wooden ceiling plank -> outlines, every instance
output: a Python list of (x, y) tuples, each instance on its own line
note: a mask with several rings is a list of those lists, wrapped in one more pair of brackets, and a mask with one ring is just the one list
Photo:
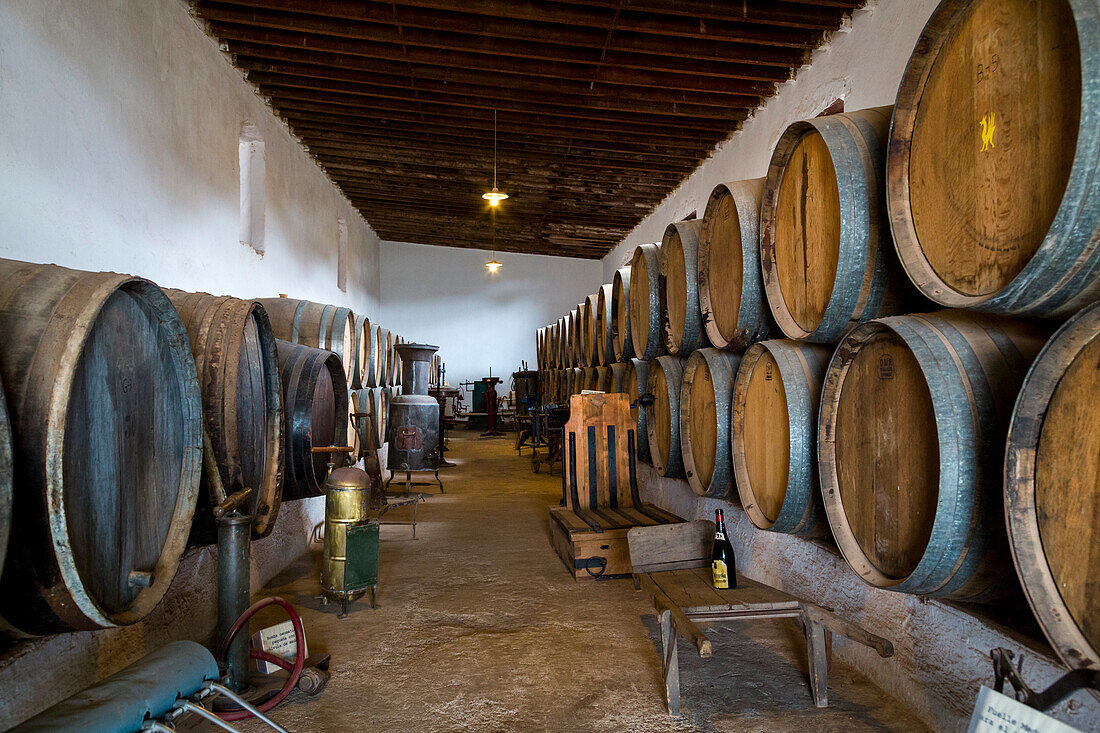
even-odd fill
[[(263, 89), (302, 89), (371, 98), (405, 100), (430, 103), (443, 106), (479, 109), (491, 108), (540, 114), (544, 111), (551, 114), (589, 119), (622, 119), (624, 115), (644, 115), (658, 119), (664, 117), (743, 121), (748, 118), (750, 107), (725, 107), (643, 102), (613, 103), (595, 100), (585, 109), (583, 99), (556, 98), (545, 93), (537, 94), (510, 93), (505, 90), (495, 90), (492, 97), (478, 97), (457, 88), (452, 92), (430, 90), (414, 91), (347, 81), (338, 82), (263, 72), (249, 72), (248, 79)], [(594, 116), (587, 114), (590, 109), (596, 112)]]
[[(410, 46), (405, 48), (387, 43), (355, 41), (327, 36), (274, 29), (252, 28), (239, 24), (210, 21), (209, 25), (214, 34), (227, 42), (229, 53), (238, 53), (245, 49), (252, 55), (263, 55), (258, 46), (293, 48), (334, 55), (408, 62), (418, 64), (481, 70), (501, 74), (514, 74), (608, 84), (703, 91), (715, 90), (733, 93), (769, 96), (775, 92), (775, 84), (728, 77), (708, 77), (693, 73), (658, 71), (609, 67), (602, 69), (598, 81), (593, 78), (591, 65), (557, 61), (537, 60), (501, 56), (486, 52), (466, 52)], [(333, 65), (344, 65), (340, 59), (331, 59)]]
[[(616, 28), (624, 31), (703, 40), (733, 41), (791, 48), (812, 49), (821, 43), (824, 29), (810, 30), (742, 21), (718, 21), (712, 17), (708, 23), (701, 23), (698, 18), (648, 13), (635, 13), (628, 7), (621, 13)], [(457, 3), (452, 0), (403, 0), (399, 5), (404, 7), (459, 11), (481, 16), (604, 29), (615, 9), (612, 3), (603, 8), (542, 0), (463, 0)], [(292, 9), (288, 6), (298, 5), (299, 12), (351, 19), (363, 19), (364, 13), (360, 3), (354, 0), (315, 0), (307, 5), (294, 0), (261, 0), (264, 7)], [(862, 0), (835, 0), (840, 3), (860, 5)], [(383, 3), (385, 10), (390, 11), (391, 3)]]
[[(320, 142), (309, 145), (309, 151), (323, 159), (361, 160), (365, 157), (396, 162), (414, 157), (429, 161), (433, 164), (450, 165), (458, 161), (480, 161), (470, 152), (475, 152), (483, 162), (477, 162), (480, 168), (487, 169), (491, 159), (483, 150), (438, 145), (433, 142), (432, 146), (409, 147), (382, 143), (370, 146), (351, 146), (329, 145)], [(572, 168), (589, 168), (601, 171), (618, 171), (656, 173), (684, 176), (693, 170), (693, 166), (687, 161), (676, 164), (601, 159), (581, 156), (569, 159)], [(499, 156), (500, 165), (506, 167), (520, 167), (532, 161), (551, 164), (559, 163), (562, 158), (560, 153), (521, 152), (517, 153)]]
[[(250, 80), (302, 84), (319, 82), (361, 85), (405, 92), (405, 97), (420, 93), (443, 93), (559, 104), (577, 104), (579, 100), (590, 99), (604, 109), (636, 110), (649, 107), (685, 105), (689, 107), (754, 108), (763, 100), (761, 96), (657, 89), (634, 89), (622, 87), (588, 89), (589, 85), (573, 83), (567, 85), (560, 82), (518, 83), (508, 76), (490, 78), (478, 76), (478, 83), (420, 77), (413, 71), (401, 74), (388, 74), (289, 62), (273, 62), (238, 56), (236, 62)], [(449, 76), (460, 77), (464, 75), (453, 72)], [(478, 75), (465, 75), (470, 78)]]
[[(407, 28), (403, 26), (335, 20), (313, 16), (234, 8), (204, 3), (200, 8), (201, 16), (215, 25), (218, 36), (226, 35), (223, 31), (233, 25), (305, 34), (311, 38), (342, 42), (387, 44), (407, 50), (420, 49), (489, 54), (495, 57), (507, 57), (528, 61), (550, 62), (594, 66), (600, 62), (599, 49), (563, 46), (531, 40), (519, 41), (507, 38), (474, 36), (454, 32)], [(689, 74), (699, 77), (736, 79), (766, 83), (782, 83), (791, 77), (791, 68), (740, 63), (732, 60), (707, 60), (620, 51), (608, 51), (600, 68), (601, 75), (592, 75), (592, 81), (600, 81), (603, 68)]]
[[(418, 130), (376, 130), (369, 132), (318, 122), (301, 121), (292, 123), (292, 130), (307, 145), (353, 146), (366, 144), (425, 145), (424, 133)], [(692, 148), (660, 149), (650, 146), (620, 142), (615, 145), (586, 144), (576, 145), (593, 159), (676, 162), (688, 165), (693, 153), (696, 159), (707, 156), (709, 149), (699, 146)], [(527, 135), (499, 135), (498, 144), (501, 150), (542, 152), (557, 155), (563, 153), (569, 145), (569, 139)], [(438, 141), (447, 146), (486, 150), (490, 149), (488, 141), (478, 136), (436, 128), (432, 130), (433, 142)]]
[[(603, 27), (546, 21), (546, 17), (518, 18), (468, 12), (468, 8), (461, 6), (460, 11), (431, 9), (392, 3), (333, 1), (305, 5), (298, 0), (203, 0), (196, 5), (200, 15), (215, 18), (220, 9), (245, 8), (282, 12), (325, 19), (387, 24), (407, 28), (415, 28), (525, 41), (536, 38), (541, 42), (595, 49), (602, 48), (606, 36)], [(608, 46), (609, 50), (710, 61), (736, 62), (785, 68), (798, 67), (806, 62), (809, 47), (794, 48), (742, 42), (726, 38), (692, 39), (688, 43), (681, 37), (631, 32), (628, 28), (618, 28)]]
[[(662, 124), (651, 121), (618, 120), (599, 117), (545, 113), (525, 114), (520, 109), (498, 108), (501, 117), (508, 116), (508, 122), (514, 129), (530, 124), (567, 130), (577, 125), (576, 120), (582, 120), (587, 130), (655, 137), (663, 136), (681, 139), (724, 137), (727, 126), (696, 118)], [(289, 110), (299, 109), (324, 112), (336, 110), (345, 114), (356, 110), (368, 120), (382, 118), (382, 113), (416, 114), (418, 103), (401, 100), (378, 99), (368, 102), (353, 95), (339, 95), (329, 92), (313, 92), (297, 89), (278, 89), (264, 86), (259, 90), (279, 108)], [(430, 109), (425, 113), (440, 117), (454, 117), (471, 122), (485, 120), (481, 126), (474, 125), (473, 129), (492, 130), (492, 107), (451, 107), (424, 102)], [(730, 121), (730, 128), (737, 121)], [(470, 114), (479, 112), (487, 114)]]

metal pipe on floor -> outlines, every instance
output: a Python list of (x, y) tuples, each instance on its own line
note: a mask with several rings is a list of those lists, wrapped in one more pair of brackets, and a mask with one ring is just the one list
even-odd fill
[[(218, 561), (217, 572), (218, 594), (218, 610), (217, 629), (218, 639), (223, 639), (238, 618), (250, 607), (250, 545), (252, 521), (250, 517), (234, 512), (216, 519), (218, 538)], [(239, 634), (233, 641), (226, 656), (228, 687), (235, 692), (240, 692), (246, 687), (249, 673), (249, 638), (247, 634)]]

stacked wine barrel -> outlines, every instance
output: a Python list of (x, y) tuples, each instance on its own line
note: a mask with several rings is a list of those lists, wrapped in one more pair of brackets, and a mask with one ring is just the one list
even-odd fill
[(166, 294), (150, 281), (118, 274), (81, 272), (54, 266), (0, 260), (0, 328), (5, 346), (0, 352), (0, 382), (5, 392), (7, 423), (0, 433), (0, 461), (0, 530), (10, 530), (5, 568), (0, 580), (0, 614), (5, 624), (27, 635), (121, 626), (141, 620), (158, 604), (170, 585), (187, 542), (202, 473), (203, 407), (196, 368), (184, 323)]
[(984, 603), (1023, 591), (1052, 645), (1068, 666), (1100, 668), (1100, 535), (1093, 520), (1100, 507), (1100, 415), (1091, 403), (1100, 390), (1100, 113), (1096, 113), (1100, 83), (1100, 35), (1089, 3), (943, 0), (914, 48), (893, 106), (841, 112), (795, 121), (780, 131), (764, 179), (721, 181), (707, 200), (700, 220), (670, 222), (660, 243), (638, 245), (596, 297), (596, 318), (566, 317), (556, 323), (594, 334), (595, 350), (569, 348), (589, 334), (559, 335), (548, 369), (604, 368), (598, 384), (647, 403), (638, 411), (638, 457), (701, 496), (739, 503), (750, 523), (763, 530), (809, 538), (832, 537), (851, 568), (870, 585), (901, 592)]

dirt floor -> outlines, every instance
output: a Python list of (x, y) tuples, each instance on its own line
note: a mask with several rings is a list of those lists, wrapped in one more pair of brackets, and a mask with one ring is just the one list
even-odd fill
[[(628, 579), (576, 583), (548, 545), (548, 508), (560, 500), (560, 477), (532, 473), (528, 450), (519, 459), (510, 438), (481, 439), (460, 435), (452, 439), (448, 458), (459, 465), (442, 471), (447, 494), (434, 491), (420, 509), (416, 540), (408, 527), (383, 526), (377, 610), (363, 599), (345, 619), (337, 619), (338, 607), (319, 603), (320, 544), (281, 574), (260, 595), (281, 595), (301, 609), (311, 650), (332, 653), (332, 680), (318, 699), (296, 693), (273, 716), (291, 731), (526, 731), (549, 730), (592, 731), (919, 731), (927, 729), (874, 685), (837, 661), (830, 670), (829, 709), (814, 708), (808, 687), (804, 642), (793, 620), (707, 628), (715, 655), (703, 661), (682, 644), (680, 656), (684, 717), (672, 720), (663, 708), (658, 629), (651, 607)], [(403, 520), (412, 512), (402, 509), (386, 516)], [(266, 730), (254, 722), (242, 726), (249, 731)]]

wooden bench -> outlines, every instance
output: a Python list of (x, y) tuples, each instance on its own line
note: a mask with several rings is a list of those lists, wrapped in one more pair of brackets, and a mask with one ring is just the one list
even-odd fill
[(811, 693), (817, 707), (828, 707), (827, 675), (832, 633), (836, 633), (872, 648), (883, 658), (894, 655), (891, 642), (839, 617), (831, 611), (737, 574), (736, 589), (722, 590), (713, 588), (710, 564), (715, 524), (707, 520), (632, 529), (627, 534), (636, 587), (649, 595), (657, 612), (661, 633), (666, 706), (671, 715), (680, 716), (680, 698), (677, 641), (681, 636), (693, 644), (702, 658), (712, 656), (712, 644), (698, 625), (707, 623), (790, 618), (800, 621), (806, 636)]
[(632, 527), (681, 523), (682, 519), (640, 499), (637, 483), (635, 449), (636, 437), (628, 399), (624, 394), (591, 393), (571, 396), (570, 416), (563, 429), (562, 505), (549, 510), (550, 543), (576, 580), (631, 574), (631, 566), (627, 543), (627, 533)]

